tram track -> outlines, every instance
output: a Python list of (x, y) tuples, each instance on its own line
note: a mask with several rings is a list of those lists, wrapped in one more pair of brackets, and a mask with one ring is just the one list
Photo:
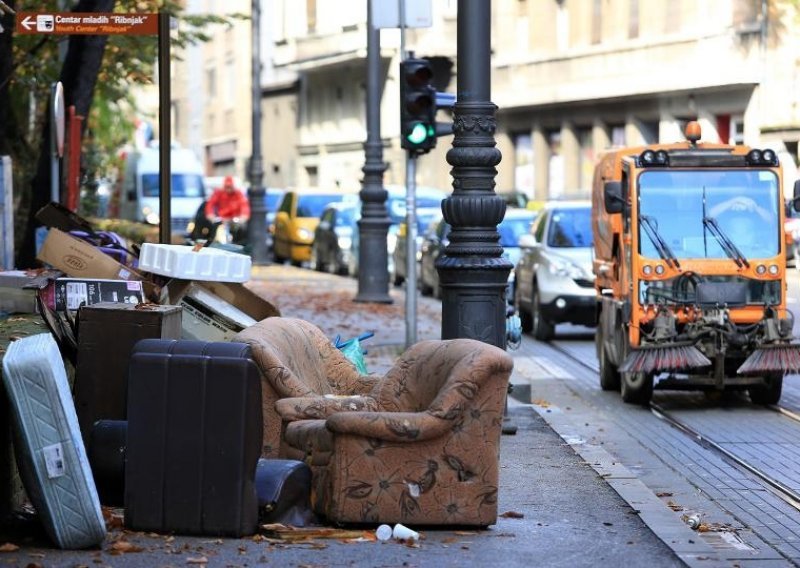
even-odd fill
[[(800, 512), (800, 492), (792, 488), (767, 472), (757, 464), (745, 459), (716, 442), (693, 427), (659, 404), (651, 401), (649, 405), (650, 411), (658, 418), (664, 421), (705, 449), (715, 453), (740, 470), (749, 474), (760, 480), (768, 490), (788, 505)], [(549, 346), (578, 365), (596, 373), (600, 370), (597, 365), (580, 357), (569, 349), (553, 341)], [(772, 405), (767, 408), (796, 423), (800, 423), (800, 413), (777, 405)]]

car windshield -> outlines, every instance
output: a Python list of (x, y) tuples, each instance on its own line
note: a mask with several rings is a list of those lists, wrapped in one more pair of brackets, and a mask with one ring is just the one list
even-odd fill
[(342, 201), (343, 196), (334, 194), (322, 195), (316, 194), (299, 194), (297, 208), (297, 217), (320, 217), (324, 209), (329, 203)]
[(283, 193), (274, 191), (273, 192), (267, 191), (265, 197), (265, 205), (268, 212), (272, 212), (276, 211), (279, 202), (283, 195)]
[(519, 246), (519, 238), (523, 235), (528, 233), (534, 217), (525, 218), (519, 217), (513, 218), (504, 218), (498, 226), (498, 231), (500, 235), (500, 245), (506, 248)]
[(591, 210), (589, 206), (554, 209), (551, 215), (547, 241), (548, 247), (561, 248), (583, 248), (592, 246)]
[(779, 253), (783, 229), (779, 225), (779, 212), (778, 207), (782, 206), (777, 176), (770, 170), (702, 170), (659, 171), (651, 170), (642, 173), (639, 178), (639, 216), (648, 226), (641, 225), (639, 233), (639, 251), (643, 256), (659, 258), (659, 239), (676, 258), (700, 258), (723, 259), (740, 253), (746, 258), (771, 257)]
[[(203, 179), (200, 175), (173, 173), (171, 176), (171, 197), (204, 197)], [(159, 197), (160, 182), (158, 173), (142, 174), (142, 195), (145, 197)]]

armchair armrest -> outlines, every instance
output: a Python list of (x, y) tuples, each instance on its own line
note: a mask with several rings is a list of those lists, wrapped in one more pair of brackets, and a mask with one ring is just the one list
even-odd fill
[(324, 395), (325, 396), (294, 397), (279, 399), (275, 404), (275, 408), (283, 421), (287, 422), (308, 419), (323, 419), (340, 412), (367, 411), (377, 410), (377, 402), (372, 398), (358, 395), (350, 396)]
[(336, 413), (327, 418), (326, 427), (334, 433), (350, 434), (394, 442), (412, 442), (429, 440), (442, 436), (451, 430), (453, 426), (453, 421), (435, 417), (426, 412), (368, 412), (359, 411), (353, 412)]

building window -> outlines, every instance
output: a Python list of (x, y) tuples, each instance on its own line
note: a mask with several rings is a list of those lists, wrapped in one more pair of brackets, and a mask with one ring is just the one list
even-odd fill
[(594, 169), (596, 158), (594, 150), (592, 131), (591, 127), (583, 127), (576, 130), (579, 147), (579, 189), (585, 192), (589, 192), (592, 186)]
[(534, 198), (534, 171), (533, 148), (532, 137), (530, 133), (519, 133), (512, 136), (514, 147), (514, 189), (523, 193), (530, 198)]
[(562, 51), (568, 49), (569, 45), (569, 13), (566, 6), (566, 2), (560, 0), (557, 5), (556, 22), (556, 34), (557, 48)]
[(561, 151), (561, 130), (551, 130), (546, 132), (546, 137), (549, 147), (548, 170), (548, 198), (556, 198), (564, 195), (564, 163)]
[(628, 38), (631, 39), (638, 38), (639, 34), (639, 0), (629, 0), (629, 8), (628, 31)]
[(602, 37), (602, 0), (593, 0), (592, 9), (592, 19), (591, 42), (593, 44), (600, 44)]
[(316, 0), (306, 0), (307, 33), (312, 34), (316, 32), (317, 22), (317, 11)]
[(730, 120), (729, 143), (732, 144), (744, 144), (744, 122), (743, 115), (732, 115)]
[(610, 125), (609, 127), (611, 146), (614, 147), (622, 147), (626, 146), (626, 138), (625, 127), (623, 123), (618, 125)]
[(207, 95), (211, 98), (216, 97), (216, 71), (213, 67), (206, 70), (206, 89)]
[(316, 165), (312, 166), (305, 166), (306, 173), (308, 180), (308, 187), (315, 187), (319, 184), (318, 173), (318, 169)]

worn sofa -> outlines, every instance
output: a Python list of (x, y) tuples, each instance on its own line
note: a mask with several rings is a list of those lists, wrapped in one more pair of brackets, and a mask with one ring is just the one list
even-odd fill
[(313, 505), (316, 513), (335, 523), (389, 523), (487, 526), (496, 523), (497, 506), (499, 445), (505, 396), (514, 361), (506, 352), (496, 347), (470, 339), (421, 341), (406, 351), (388, 373), (374, 384), (370, 392), (351, 399), (340, 399), (346, 408), (348, 400), (363, 405), (365, 409), (345, 408), (339, 412), (323, 409), (324, 417), (312, 418), (302, 415), (307, 402), (302, 399), (283, 399), (275, 406), (284, 419), (283, 441), (286, 453), (309, 463), (314, 474)]

